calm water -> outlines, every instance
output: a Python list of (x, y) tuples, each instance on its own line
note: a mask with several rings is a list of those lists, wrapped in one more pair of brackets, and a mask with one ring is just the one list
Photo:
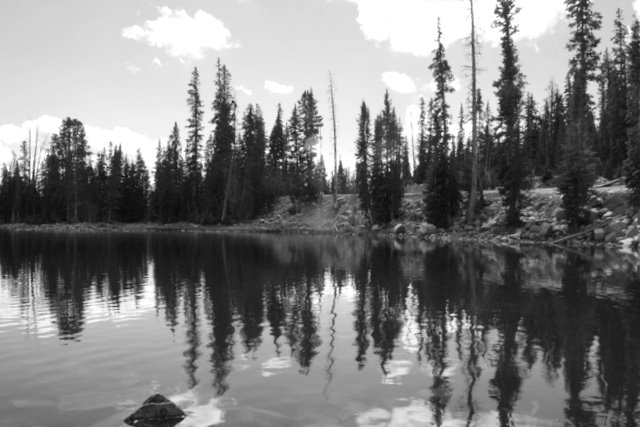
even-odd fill
[(159, 392), (174, 400), (191, 415), (180, 426), (203, 427), (213, 425), (254, 426), (476, 426), (635, 425), (640, 422), (638, 399), (640, 376), (640, 279), (621, 261), (598, 252), (589, 256), (536, 249), (523, 254), (513, 250), (427, 244), (398, 245), (356, 239), (301, 236), (231, 236), (180, 234), (60, 234), (0, 232), (0, 427), (116, 427), (152, 393)]

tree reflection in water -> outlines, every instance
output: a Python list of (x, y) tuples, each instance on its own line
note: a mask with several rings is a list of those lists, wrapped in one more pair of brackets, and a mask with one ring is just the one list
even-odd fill
[(335, 237), (301, 236), (223, 236), (199, 234), (57, 234), (1, 232), (0, 237), (0, 264), (3, 289), (19, 301), (23, 319), (37, 317), (36, 304), (45, 304), (54, 316), (60, 340), (82, 340), (88, 301), (95, 297), (108, 302), (109, 310), (119, 311), (122, 298), (141, 296), (147, 283), (154, 283), (155, 308), (175, 337), (184, 342), (182, 356), (187, 388), (195, 388), (204, 379), (203, 367), (208, 363), (216, 395), (223, 395), (234, 388), (233, 362), (239, 358), (289, 357), (303, 376), (320, 370), (325, 394), (343, 367), (345, 353), (358, 376), (375, 367), (386, 379), (394, 379), (393, 356), (406, 352), (406, 339), (415, 340), (415, 360), (426, 371), (424, 403), (439, 426), (452, 414), (472, 426), (482, 415), (495, 410), (498, 425), (518, 425), (529, 384), (535, 380), (565, 392), (564, 418), (573, 425), (594, 425), (605, 419), (611, 425), (636, 425), (640, 363), (640, 281), (628, 271), (601, 274), (610, 259), (599, 260), (582, 254), (553, 252), (546, 249), (486, 248), (459, 244), (407, 243), (400, 249), (391, 242)]

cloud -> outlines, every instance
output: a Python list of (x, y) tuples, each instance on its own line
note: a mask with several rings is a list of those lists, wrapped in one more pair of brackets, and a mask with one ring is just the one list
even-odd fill
[(0, 164), (7, 163), (11, 161), (14, 153), (18, 153), (19, 147), (22, 141), (27, 140), (29, 136), (29, 131), (32, 132), (31, 137), (34, 142), (37, 130), (39, 134), (38, 137), (39, 143), (49, 141), (50, 135), (57, 132), (61, 123), (61, 119), (48, 115), (43, 115), (33, 120), (27, 120), (20, 125), (8, 124), (0, 125)]
[[(443, 45), (448, 46), (455, 42), (467, 38), (470, 30), (468, 2), (447, 0), (397, 0), (392, 2), (385, 0), (345, 0), (357, 5), (357, 21), (365, 37), (374, 42), (388, 45), (393, 51), (428, 57), (436, 46), (436, 21), (440, 17), (443, 34)], [(522, 9), (515, 19), (520, 31), (515, 36), (516, 40), (528, 39), (533, 40), (548, 32), (564, 15), (564, 2), (557, 0), (520, 0), (517, 5)], [(486, 0), (475, 2), (476, 25), (480, 37), (494, 45), (499, 43), (499, 30), (493, 27), (495, 2)]]
[(635, 0), (633, 4), (633, 7), (636, 14), (640, 15), (640, 0)]
[[(84, 123), (87, 138), (91, 151), (95, 154), (108, 146), (110, 142), (122, 145), (123, 152), (131, 159), (135, 159), (136, 151), (139, 147), (149, 169), (153, 166), (157, 141), (143, 134), (134, 131), (126, 127), (116, 127), (109, 129), (94, 126)], [(41, 142), (46, 140), (49, 144), (51, 134), (58, 132), (63, 119), (48, 115), (43, 115), (34, 120), (27, 120), (20, 125), (8, 124), (0, 125), (0, 164), (11, 161), (12, 151), (17, 153), (21, 142), (28, 138), (29, 129), (32, 131), (32, 138), (35, 139), (35, 130), (39, 129), (39, 138)]]
[(253, 95), (253, 91), (245, 87), (243, 86), (245, 85), (239, 85), (234, 88), (238, 91), (243, 93), (248, 96), (252, 96)]
[(141, 69), (140, 67), (130, 63), (127, 63), (125, 66), (126, 70), (132, 73), (132, 74), (136, 74), (141, 71)]
[(220, 50), (233, 48), (239, 45), (230, 41), (231, 34), (223, 22), (212, 15), (202, 10), (198, 10), (193, 16), (189, 16), (185, 10), (173, 10), (168, 7), (159, 7), (158, 11), (160, 15), (156, 20), (147, 20), (142, 26), (134, 25), (122, 29), (122, 36), (129, 39), (146, 42), (151, 46), (165, 49), (169, 55), (176, 57), (182, 60), (189, 59), (202, 59), (207, 50)]
[(416, 86), (413, 80), (409, 75), (402, 73), (394, 71), (389, 71), (383, 73), (381, 78), (387, 87), (393, 91), (404, 94), (414, 93), (416, 90)]
[(162, 65), (162, 63), (160, 59), (156, 57), (154, 57), (152, 61), (153, 64), (159, 67), (163, 66)]
[(293, 86), (279, 83), (271, 80), (265, 80), (264, 86), (269, 92), (277, 94), (290, 94), (293, 90)]

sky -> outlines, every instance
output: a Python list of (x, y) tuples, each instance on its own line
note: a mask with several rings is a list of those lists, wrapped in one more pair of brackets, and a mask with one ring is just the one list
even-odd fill
[[(261, 105), (269, 134), (275, 118), (277, 105), (281, 103), (286, 119), (303, 91), (312, 88), (324, 120), (320, 150), (331, 168), (334, 159), (328, 85), (331, 72), (335, 86), (338, 156), (348, 168), (353, 168), (359, 106), (364, 100), (374, 116), (382, 109), (384, 92), (388, 90), (409, 142), (417, 131), (419, 99), (433, 97), (433, 79), (429, 68), (435, 46), (437, 19), (441, 20), (446, 55), (453, 70), (455, 91), (449, 99), (455, 124), (461, 104), (467, 109), (470, 80), (467, 38), (470, 28), (468, 0), (168, 0), (159, 2), (148, 0), (25, 0), (0, 2), (0, 164), (10, 162), (20, 142), (38, 130), (41, 142), (57, 131), (64, 116), (82, 120), (93, 153), (113, 142), (132, 158), (138, 148), (152, 168), (159, 139), (164, 143), (175, 121), (182, 130), (183, 142), (188, 113), (186, 101), (189, 78), (195, 66), (200, 73), (206, 123), (211, 121), (216, 59), (227, 65), (241, 112), (249, 103)], [(515, 19), (519, 28), (516, 41), (527, 90), (541, 104), (551, 80), (563, 86), (570, 54), (565, 49), (570, 34), (563, 0), (516, 0), (521, 10)], [(495, 106), (493, 83), (497, 78), (500, 62), (499, 33), (492, 25), (495, 0), (475, 0), (476, 22), (480, 36), (479, 85), (485, 99)], [(634, 13), (640, 13), (640, 0), (594, 0), (595, 9), (603, 14), (600, 51), (610, 45), (616, 8), (621, 8), (626, 25), (630, 25)]]

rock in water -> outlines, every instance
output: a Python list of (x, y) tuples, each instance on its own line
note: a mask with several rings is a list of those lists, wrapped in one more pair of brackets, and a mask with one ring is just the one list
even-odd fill
[(147, 399), (140, 408), (124, 420), (127, 425), (139, 427), (173, 427), (182, 421), (187, 416), (184, 412), (172, 402), (165, 397), (159, 394), (155, 394)]
[(406, 233), (406, 227), (402, 224), (400, 223), (395, 226), (393, 230), (395, 235), (403, 234)]
[(594, 241), (599, 242), (603, 242), (605, 238), (605, 233), (604, 229), (600, 228), (596, 228), (593, 232), (593, 237)]
[(418, 229), (418, 234), (421, 238), (422, 237), (428, 236), (436, 233), (437, 232), (437, 228), (435, 225), (428, 223), (425, 222), (420, 225)]

